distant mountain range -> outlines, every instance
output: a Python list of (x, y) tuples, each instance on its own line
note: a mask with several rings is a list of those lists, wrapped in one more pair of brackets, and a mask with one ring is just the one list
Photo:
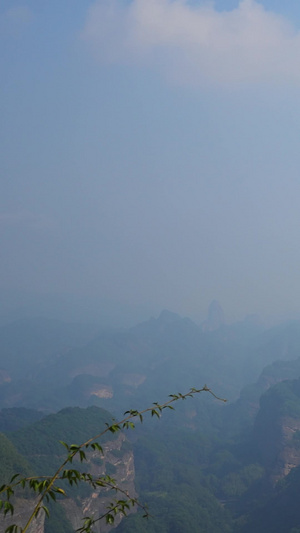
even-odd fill
[[(255, 317), (232, 325), (224, 324), (222, 311), (216, 301), (211, 307), (206, 321), (199, 325), (165, 309), (158, 317), (144, 321), (131, 328), (101, 329), (94, 326), (43, 319), (22, 319), (0, 327), (0, 430), (7, 435), (2, 439), (3, 457), (8, 454), (7, 463), (28, 471), (55, 465), (53, 455), (57, 440), (65, 440), (57, 431), (57, 424), (63, 426), (67, 437), (73, 438), (73, 427), (84, 427), (88, 432), (93, 430), (88, 421), (95, 414), (94, 425), (105, 408), (105, 418), (118, 417), (127, 409), (143, 408), (168, 398), (168, 394), (188, 391), (191, 387), (200, 388), (206, 384), (219, 396), (228, 399), (226, 406), (208, 394), (176, 405), (176, 413), (164, 413), (159, 437), (155, 438), (156, 426), (154, 421), (149, 420), (146, 427), (137, 427), (133, 443), (138, 465), (136, 483), (142, 495), (153, 500), (159, 510), (163, 500), (157, 497), (157, 482), (145, 470), (158, 453), (160, 468), (166, 469), (165, 480), (175, 476), (182, 458), (176, 456), (177, 449), (184, 449), (181, 441), (183, 434), (192, 464), (188, 462), (185, 468), (189, 473), (180, 490), (195, 494), (199, 491), (203, 521), (206, 507), (212, 505), (207, 527), (210, 533), (222, 531), (238, 533), (296, 533), (300, 518), (293, 492), (300, 490), (300, 438), (300, 322), (290, 322), (266, 330)], [(80, 527), (71, 501), (64, 508), (64, 518), (56, 518), (67, 523), (65, 533), (71, 527)], [(118, 533), (142, 531), (138, 515), (118, 525)], [(169, 495), (169, 505), (173, 508), (175, 493), (169, 482), (162, 481), (162, 485)], [(197, 464), (199, 453), (193, 435), (206, 447), (206, 456)], [(51, 448), (45, 460), (42, 450), (45, 443), (45, 427), (52, 427), (47, 437)], [(291, 498), (291, 511), (283, 527), (283, 510)], [(175, 443), (170, 455), (164, 448), (164, 441)], [(146, 445), (153, 438), (148, 460), (144, 460)], [(270, 518), (271, 505), (276, 505), (275, 519)], [(154, 524), (144, 532), (159, 533)], [(163, 533), (173, 533), (171, 526), (166, 525)], [(220, 501), (227, 513), (217, 511)], [(192, 518), (189, 526), (194, 530), (195, 526)], [(135, 490), (133, 477), (131, 489)], [(166, 520), (162, 510), (161, 520)], [(194, 478), (193, 469), (198, 472)]]

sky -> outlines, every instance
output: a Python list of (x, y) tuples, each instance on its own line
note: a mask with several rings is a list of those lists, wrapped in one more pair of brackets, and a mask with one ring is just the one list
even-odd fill
[(300, 257), (300, 0), (218, 0), (214, 3), (197, 0), (91, 0), (73, 1), (3, 0), (0, 5), (0, 113), (0, 255), (0, 315), (17, 310), (72, 319), (98, 320), (106, 323), (129, 324), (168, 309), (201, 322), (212, 299), (220, 301), (228, 323), (256, 312), (263, 318), (300, 316)]

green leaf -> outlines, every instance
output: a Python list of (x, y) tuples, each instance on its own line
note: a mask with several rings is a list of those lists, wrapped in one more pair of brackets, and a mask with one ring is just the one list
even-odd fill
[(106, 523), (109, 524), (113, 524), (114, 522), (114, 516), (110, 513), (106, 515)]
[(83, 450), (79, 450), (80, 461), (83, 462), (85, 459), (86, 461), (86, 455), (84, 451)]
[(93, 450), (97, 450), (101, 453), (103, 454), (103, 449), (101, 445), (97, 442), (95, 442), (91, 444), (91, 446)]
[(14, 507), (10, 502), (6, 501), (4, 504), (4, 516), (5, 516), (10, 512), (12, 516), (14, 512)]
[(5, 533), (18, 533), (19, 530), (20, 532), (21, 533), (22, 533), (22, 529), (21, 527), (14, 524), (9, 526), (5, 529)]
[(60, 440), (59, 442), (67, 449), (68, 452), (69, 450), (69, 445), (65, 443), (65, 442)]
[(65, 496), (66, 496), (66, 494), (64, 490), (64, 489), (57, 487), (55, 488), (55, 492), (62, 494)]
[(80, 446), (75, 444), (73, 444), (69, 446), (69, 450), (73, 452), (75, 451), (75, 452), (79, 450), (80, 448)]
[(48, 508), (45, 506), (40, 507), (44, 510), (47, 517), (50, 518), (50, 514)]
[(52, 500), (56, 502), (56, 496), (53, 491), (51, 491), (47, 494), (49, 494), (50, 498), (52, 498)]
[(21, 474), (16, 473), (18, 474), (14, 474), (11, 479), (10, 482), (11, 483)]
[(112, 425), (109, 427), (108, 428), (110, 432), (114, 433), (120, 430), (121, 429), (119, 425), (117, 424), (113, 424), (115, 425)]

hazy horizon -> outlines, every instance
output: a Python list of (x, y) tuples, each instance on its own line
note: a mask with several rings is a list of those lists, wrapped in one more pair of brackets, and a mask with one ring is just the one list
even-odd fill
[(300, 254), (297, 231), (300, 223), (299, 135), (300, 131), (300, 3), (256, 0), (205, 2), (201, 0), (89, 0), (84, 3), (4, 0), (0, 6), (1, 72), (1, 110), (0, 283), (0, 315), (17, 311), (65, 316), (107, 321), (128, 325), (168, 309), (199, 322), (205, 319), (210, 301), (219, 300), (229, 323), (257, 313), (264, 322), (300, 316), (298, 297)]

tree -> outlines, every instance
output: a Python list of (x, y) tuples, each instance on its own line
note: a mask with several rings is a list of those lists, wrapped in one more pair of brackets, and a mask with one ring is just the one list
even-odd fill
[(103, 449), (100, 443), (102, 438), (108, 433), (114, 433), (126, 429), (134, 429), (136, 421), (143, 422), (144, 415), (148, 413), (159, 418), (165, 409), (174, 409), (172, 404), (177, 401), (186, 399), (202, 392), (207, 392), (220, 401), (227, 401), (218, 397), (206, 385), (200, 389), (191, 388), (186, 394), (169, 394), (169, 400), (162, 404), (155, 402), (149, 407), (141, 411), (135, 410), (125, 411), (123, 420), (117, 421), (113, 420), (111, 424), (106, 423), (106, 428), (97, 435), (90, 438), (81, 444), (70, 444), (60, 441), (66, 450), (66, 456), (54, 474), (50, 475), (32, 476), (25, 477), (15, 473), (9, 483), (1, 485), (0, 490), (2, 497), (0, 501), (0, 508), (4, 516), (15, 513), (13, 500), (16, 490), (20, 488), (28, 490), (38, 497), (32, 511), (29, 516), (25, 525), (11, 524), (6, 528), (5, 533), (26, 533), (42, 511), (49, 517), (49, 510), (46, 504), (51, 501), (56, 502), (58, 496), (67, 496), (66, 490), (59, 485), (59, 481), (64, 480), (71, 487), (84, 483), (94, 488), (110, 489), (116, 493), (117, 497), (109, 505), (106, 512), (96, 518), (87, 516), (83, 518), (83, 526), (76, 531), (80, 533), (92, 533), (94, 524), (104, 519), (107, 524), (113, 524), (117, 514), (126, 516), (131, 507), (136, 506), (142, 509), (144, 517), (149, 517), (148, 508), (136, 498), (132, 496), (119, 487), (115, 479), (108, 475), (95, 478), (91, 473), (81, 471), (73, 466), (73, 460), (78, 459), (82, 464), (87, 460), (86, 453), (88, 449), (96, 451), (103, 455)]

